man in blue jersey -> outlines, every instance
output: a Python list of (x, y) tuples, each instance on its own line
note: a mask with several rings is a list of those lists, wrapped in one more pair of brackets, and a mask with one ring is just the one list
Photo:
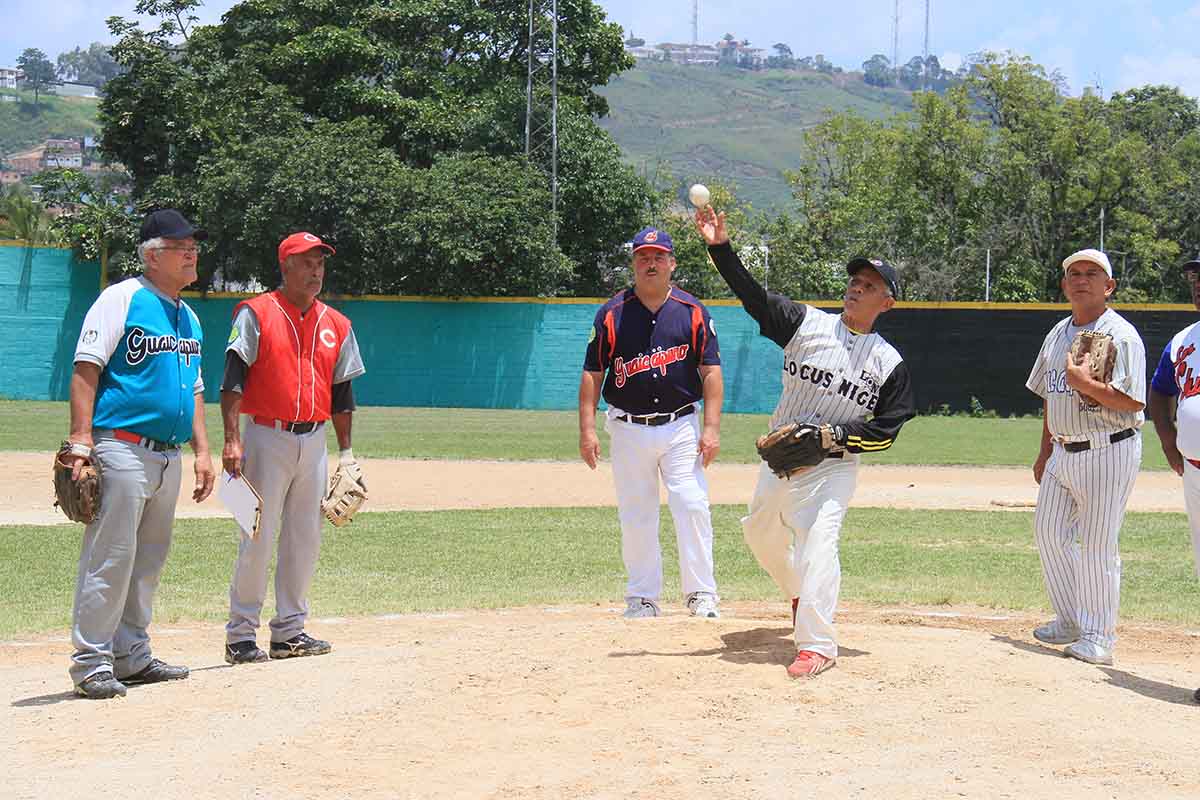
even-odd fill
[(97, 517), (84, 531), (74, 603), (72, 638), (74, 649), (70, 671), (77, 695), (101, 700), (126, 695), (126, 686), (186, 678), (189, 670), (152, 657), (147, 629), (151, 619), (153, 597), (168, 553), (181, 478), (180, 446), (191, 440), (195, 456), (195, 502), (201, 502), (212, 492), (214, 473), (205, 433), (201, 370), (201, 326), (195, 313), (180, 299), (179, 292), (197, 279), (197, 241), (207, 237), (174, 209), (151, 212), (142, 225), (138, 251), (145, 273), (106, 288), (86, 315), (76, 349), (70, 389), (70, 457), (78, 467), (90, 461), (101, 473), (103, 500)]
[[(670, 284), (676, 264), (669, 234), (648, 227), (634, 236), (632, 266), (635, 284), (608, 301), (596, 314), (584, 361), (579, 396), (580, 455), (593, 470), (601, 451), (595, 428), (596, 407), (601, 393), (609, 406), (606, 419), (622, 536), (622, 553), (628, 575), (625, 618), (658, 617), (663, 565), (659, 543), (659, 479), (665, 484), (676, 531), (682, 588), (690, 614), (702, 618), (720, 617), (713, 564), (713, 534), (704, 468), (717, 456), (723, 387), (716, 330), (707, 309), (695, 298)], [(696, 406), (703, 400), (702, 418)]]

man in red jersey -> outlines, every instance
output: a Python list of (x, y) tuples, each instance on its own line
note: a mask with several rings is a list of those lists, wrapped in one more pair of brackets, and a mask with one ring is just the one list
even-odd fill
[[(242, 536), (230, 590), (230, 608), (225, 659), (231, 665), (329, 653), (331, 644), (311, 637), (303, 630), (308, 611), (307, 595), (317, 562), (322, 524), (321, 505), (327, 479), (326, 421), (332, 419), (340, 451), (340, 464), (361, 480), (361, 472), (351, 450), (351, 423), (355, 402), (350, 381), (366, 372), (349, 319), (316, 299), (322, 288), (326, 258), (336, 251), (312, 233), (300, 232), (283, 239), (278, 251), (282, 280), (281, 288), (240, 303), (235, 309), (220, 397), (226, 439), (221, 459), (227, 473), (244, 476), (262, 497), (261, 522), (257, 537)], [(279, 541), (275, 580), (276, 616), (272, 619), (269, 655), (257, 646), (256, 636), (266, 592), (268, 568), (277, 534)], [(239, 413), (249, 416), (244, 435), (239, 431)]]

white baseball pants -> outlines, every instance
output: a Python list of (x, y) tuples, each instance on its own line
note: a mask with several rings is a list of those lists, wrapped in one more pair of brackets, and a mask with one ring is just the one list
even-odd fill
[(698, 592), (716, 594), (712, 551), (713, 535), (706, 479), (697, 449), (701, 430), (700, 411), (656, 428), (619, 421), (613, 418), (625, 412), (610, 407), (606, 417), (606, 428), (611, 438), (611, 457), (622, 536), (622, 554), (628, 577), (625, 596), (658, 600), (662, 587), (662, 561), (659, 540), (659, 476), (665, 485), (676, 534), (682, 589), (685, 596)]
[(842, 459), (828, 459), (821, 464), (788, 480), (781, 480), (763, 463), (748, 515), (742, 519), (744, 538), (760, 564), (789, 599), (798, 598), (794, 633), (797, 650), (809, 650), (834, 659), (838, 653), (833, 620), (840, 590), (840, 561), (838, 548), (841, 526), (856, 485), (857, 459), (848, 455)]
[(1056, 442), (1040, 483), (1035, 518), (1035, 537), (1042, 564), (1044, 582), (1056, 617), (1062, 622), (1079, 628), (1080, 638), (1110, 649), (1115, 643), (1120, 590), (1121, 568), (1118, 541), (1125, 510), (1140, 464), (1143, 440), (1139, 434), (1114, 444), (1077, 453), (1068, 453)]
[(1185, 505), (1188, 516), (1194, 555), (1194, 568), (1200, 578), (1200, 470), (1185, 458), (1183, 481)]

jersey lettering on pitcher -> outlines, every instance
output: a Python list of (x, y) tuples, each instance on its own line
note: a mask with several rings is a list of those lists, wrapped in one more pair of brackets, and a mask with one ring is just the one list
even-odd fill
[(620, 355), (614, 359), (613, 368), (615, 384), (617, 388), (623, 387), (630, 377), (652, 369), (657, 369), (665, 376), (669, 365), (686, 359), (690, 345), (682, 344), (625, 361)]
[(824, 388), (830, 388), (833, 377), (832, 372), (807, 364), (799, 364), (795, 361), (784, 356), (784, 371), (788, 374), (810, 382), (815, 386), (820, 386)]

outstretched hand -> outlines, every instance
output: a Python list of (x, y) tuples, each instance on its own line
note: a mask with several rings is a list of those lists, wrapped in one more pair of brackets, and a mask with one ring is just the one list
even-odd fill
[(724, 212), (718, 214), (709, 204), (702, 208), (698, 209), (695, 216), (696, 227), (706, 244), (711, 246), (723, 244), (729, 241), (729, 237), (726, 227), (726, 220)]

